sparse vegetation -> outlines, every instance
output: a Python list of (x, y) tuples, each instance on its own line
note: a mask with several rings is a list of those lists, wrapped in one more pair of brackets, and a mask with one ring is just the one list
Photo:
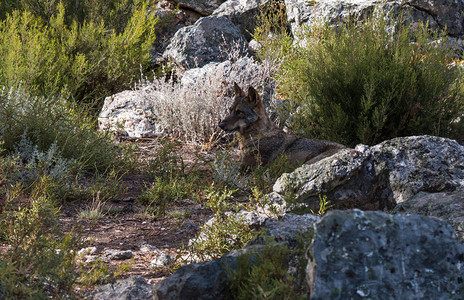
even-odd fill
[(54, 201), (48, 196), (49, 186), (52, 182), (44, 175), (36, 179), (29, 188), (30, 192), (26, 193), (20, 182), (13, 183), (11, 179), (16, 175), (10, 173), (16, 171), (13, 160), (0, 160), (0, 198), (5, 199), (0, 216), (0, 242), (7, 246), (0, 260), (0, 297), (11, 299), (41, 299), (65, 296), (69, 297), (74, 294), (73, 287), (78, 275), (74, 263), (75, 254), (80, 244), (78, 236), (72, 233), (63, 234), (58, 223), (57, 215), (59, 211), (56, 207)]

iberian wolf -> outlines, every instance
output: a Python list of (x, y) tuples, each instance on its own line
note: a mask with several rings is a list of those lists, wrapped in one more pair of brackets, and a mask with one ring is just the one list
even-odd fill
[(242, 161), (242, 168), (246, 168), (261, 165), (266, 165), (272, 162), (282, 154), (286, 154), (290, 162), (301, 163), (313, 163), (319, 160), (332, 155), (346, 147), (340, 144), (324, 140), (317, 140), (300, 137), (286, 133), (271, 121), (266, 112), (261, 99), (257, 91), (251, 85), (248, 89), (248, 96), (235, 82), (234, 86), (235, 92), (235, 99), (230, 109), (229, 115), (219, 123), (219, 127), (228, 132), (236, 132), (239, 140), (239, 144)]

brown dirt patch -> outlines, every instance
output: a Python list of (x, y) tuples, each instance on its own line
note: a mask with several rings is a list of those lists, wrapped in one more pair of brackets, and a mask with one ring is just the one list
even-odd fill
[[(74, 227), (80, 233), (84, 242), (84, 247), (97, 247), (96, 256), (100, 256), (105, 249), (130, 250), (135, 254), (131, 260), (109, 262), (109, 268), (114, 271), (122, 264), (130, 264), (130, 269), (114, 279), (118, 281), (135, 275), (144, 277), (150, 284), (155, 284), (171, 274), (172, 270), (164, 269), (158, 270), (151, 267), (150, 263), (156, 255), (152, 252), (142, 252), (140, 248), (141, 244), (146, 243), (156, 247), (163, 252), (170, 255), (173, 259), (178, 256), (183, 245), (187, 245), (189, 240), (195, 236), (199, 229), (211, 216), (212, 212), (193, 200), (185, 199), (173, 203), (167, 211), (188, 211), (187, 218), (169, 216), (157, 219), (145, 213), (143, 209), (136, 200), (143, 190), (144, 185), (151, 183), (149, 179), (140, 174), (124, 176), (123, 183), (128, 191), (118, 199), (109, 203), (111, 210), (115, 212), (95, 220), (83, 219), (78, 214), (90, 204), (78, 202), (64, 204), (61, 209), (60, 221), (65, 231), (69, 231)], [(199, 153), (208, 160), (214, 157), (214, 150), (203, 151), (197, 147), (183, 146), (176, 153), (182, 158), (188, 169), (194, 165), (198, 168), (206, 168), (204, 161), (199, 161), (197, 155)], [(160, 147), (159, 141), (155, 140), (147, 140), (136, 141), (140, 163), (144, 163), (156, 154)], [(85, 294), (94, 287), (77, 287), (81, 295)]]

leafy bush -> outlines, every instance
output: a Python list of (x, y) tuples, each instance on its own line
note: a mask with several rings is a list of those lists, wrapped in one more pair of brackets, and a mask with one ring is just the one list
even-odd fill
[(134, 10), (141, 7), (147, 1), (141, 0), (110, 0), (104, 1), (82, 0), (77, 1), (73, 0), (4, 0), (0, 5), (3, 9), (1, 17), (3, 18), (14, 10), (31, 12), (34, 16), (39, 17), (47, 23), (49, 23), (51, 18), (57, 13), (59, 9), (57, 4), (61, 3), (67, 12), (66, 17), (66, 24), (69, 25), (76, 21), (81, 25), (87, 22), (99, 23), (103, 21), (109, 28), (114, 29), (119, 33), (123, 31)]
[[(84, 111), (69, 103), (64, 97), (54, 98), (33, 97), (24, 92), (23, 88), (0, 91), (0, 139), (3, 143), (2, 148), (9, 153), (17, 153), (21, 156), (33, 155), (34, 150), (37, 154), (46, 152), (60, 153), (59, 157), (72, 162), (72, 166), (77, 166), (82, 170), (105, 171), (109, 168), (120, 170), (128, 166), (126, 160), (122, 158), (123, 149), (115, 145), (107, 135), (95, 131), (95, 123)], [(26, 160), (31, 158), (21, 157)]]
[(65, 20), (67, 15), (63, 4), (58, 5), (56, 11), (49, 18), (47, 22), (26, 10), (22, 12), (15, 10), (0, 23), (0, 82), (0, 86), (7, 86), (16, 87), (21, 83), (30, 94), (45, 96), (56, 95), (65, 90), (78, 100), (89, 102), (93, 102), (128, 87), (140, 75), (140, 64), (146, 67), (149, 62), (149, 50), (155, 38), (154, 32), (157, 19), (155, 15), (148, 13), (148, 0), (137, 8), (133, 10), (123, 29), (117, 30), (107, 27), (103, 20), (96, 22), (90, 20), (80, 24), (75, 21), (68, 26)]
[(77, 236), (73, 234), (63, 234), (59, 228), (57, 215), (59, 211), (54, 205), (53, 201), (47, 196), (49, 182), (45, 176), (38, 179), (34, 182), (33, 189), (29, 196), (24, 194), (20, 185), (10, 185), (11, 171), (15, 171), (13, 161), (1, 159), (0, 164), (0, 198), (7, 199), (0, 215), (0, 240), (6, 248), (0, 259), (0, 298), (17, 299), (43, 299), (63, 297), (70, 297), (73, 293), (73, 285), (76, 281), (77, 275), (73, 262), (76, 251), (79, 244)]
[(164, 217), (167, 210), (170, 204), (172, 205), (177, 200), (182, 199), (191, 193), (192, 186), (190, 182), (181, 177), (182, 178), (173, 178), (171, 181), (158, 178), (137, 198), (138, 202), (145, 206), (148, 213), (157, 218)]
[[(234, 299), (307, 299), (307, 288), (305, 282), (305, 268), (308, 260), (304, 258), (307, 246), (302, 236), (298, 242), (298, 246), (292, 249), (282, 243), (277, 243), (273, 236), (263, 236), (259, 237), (265, 244), (259, 247), (248, 249), (244, 254), (238, 257), (236, 266), (230, 265), (225, 265), (229, 280), (229, 287)], [(312, 240), (308, 236), (305, 239)], [(310, 236), (312, 232), (305, 235)]]
[[(448, 41), (443, 34), (431, 33), (426, 25), (411, 26), (403, 23), (401, 18), (397, 19), (382, 13), (376, 13), (362, 22), (352, 22), (336, 27), (325, 24), (316, 25), (303, 31), (301, 36), (279, 71), (278, 78), (281, 84), (280, 93), (287, 96), (299, 106), (292, 118), (291, 128), (309, 137), (332, 140), (351, 146), (359, 143), (372, 144), (398, 136), (429, 134), (447, 136), (453, 135), (453, 123), (463, 111), (462, 93), (458, 91), (459, 69), (451, 64), (453, 48), (448, 46)], [(281, 43), (288, 46), (287, 39)], [(430, 42), (438, 39), (442, 42)]]

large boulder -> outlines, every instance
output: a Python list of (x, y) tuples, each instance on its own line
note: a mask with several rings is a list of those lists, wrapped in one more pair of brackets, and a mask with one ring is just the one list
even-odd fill
[(154, 299), (165, 300), (217, 300), (228, 299), (228, 291), (226, 271), (222, 267), (223, 262), (235, 259), (235, 256), (227, 256), (218, 260), (184, 266), (180, 268), (172, 275), (157, 284), (155, 288)]
[(98, 124), (100, 129), (116, 133), (119, 135), (135, 138), (152, 137), (161, 134), (156, 123), (156, 115), (150, 98), (145, 96), (147, 95), (136, 90), (127, 90), (105, 98), (103, 107), (98, 117)]
[(228, 59), (227, 54), (231, 49), (238, 52), (238, 56), (245, 56), (248, 52), (248, 46), (240, 28), (235, 25), (226, 17), (219, 17), (212, 16), (200, 18), (194, 25), (184, 27), (177, 31), (163, 55), (164, 60), (173, 61), (177, 65), (183, 69), (188, 69), (196, 67), (201, 67), (211, 62), (220, 62)]
[(302, 25), (310, 25), (322, 21), (326, 21), (330, 24), (338, 24), (345, 21), (349, 18), (353, 18), (362, 19), (372, 12), (376, 6), (386, 10), (392, 9), (397, 14), (403, 14), (406, 19), (413, 23), (421, 22), (429, 24), (430, 28), (442, 30), (446, 29), (450, 36), (460, 38), (464, 36), (464, 17), (461, 12), (464, 10), (464, 3), (460, 0), (417, 0), (395, 1), (365, 0), (326, 0), (316, 1), (294, 0), (285, 0), (287, 11), (287, 17), (295, 37)]
[(437, 218), (414, 215), (391, 215), (380, 212), (365, 212), (357, 210), (349, 211), (333, 211), (328, 213), (317, 226), (312, 254), (307, 267), (307, 278), (312, 300), (323, 299), (462, 299), (464, 295), (464, 246), (457, 241), (451, 227), (445, 222)]
[(445, 192), (464, 187), (464, 147), (453, 140), (431, 136), (412, 136), (389, 140), (372, 147), (359, 145), (354, 149), (345, 149), (332, 156), (310, 165), (304, 165), (291, 173), (283, 174), (276, 182), (273, 188), (272, 198), (279, 200), (293, 198), (295, 203), (303, 203), (315, 211), (319, 208), (320, 198), (325, 195), (330, 204), (338, 208), (382, 209), (392, 209), (399, 203), (406, 201), (421, 191), (432, 192)]
[(462, 241), (464, 241), (464, 190), (459, 188), (458, 190), (451, 192), (432, 193), (424, 192), (419, 193), (410, 199), (397, 205), (392, 212), (397, 213), (417, 214), (438, 217), (448, 222), (452, 226), (456, 233), (458, 238)]

